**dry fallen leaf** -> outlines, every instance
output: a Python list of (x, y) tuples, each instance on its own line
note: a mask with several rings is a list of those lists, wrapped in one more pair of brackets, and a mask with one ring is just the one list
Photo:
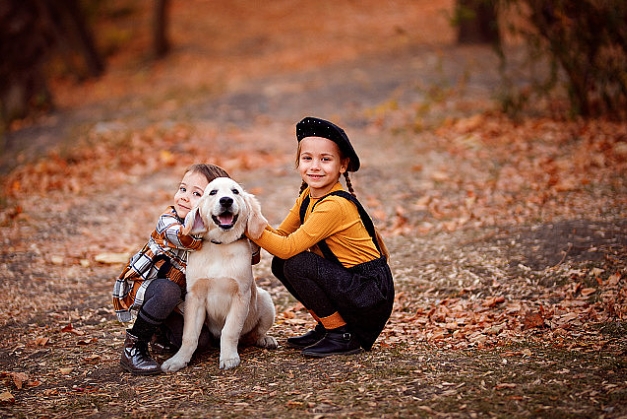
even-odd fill
[(55, 264), (56, 265), (63, 265), (65, 259), (64, 256), (57, 255), (55, 256), (51, 256), (50, 259), (51, 263)]
[[(374, 350), (354, 363), (334, 362), (335, 368), (308, 369), (320, 364), (292, 359), (293, 353), (273, 353), (270, 359), (288, 359), (289, 363), (255, 361), (256, 351), (246, 353), (244, 369), (253, 364), (251, 387), (259, 385), (259, 399), (249, 393), (241, 397), (241, 389), (248, 386), (243, 373), (214, 375), (210, 369), (199, 375), (197, 367), (168, 378), (147, 379), (145, 388), (127, 387), (120, 399), (120, 376), (117, 368), (100, 368), (99, 364), (116, 363), (113, 358), (100, 360), (97, 354), (113, 345), (120, 347), (119, 325), (108, 324), (111, 317), (101, 311), (88, 320), (103, 320), (103, 345), (89, 345), (90, 339), (82, 338), (74, 346), (75, 338), (64, 339), (50, 351), (24, 344), (42, 332), (32, 335), (23, 332), (16, 343), (9, 341), (7, 351), (22, 359), (32, 361), (35, 369), (46, 373), (46, 390), (32, 397), (35, 403), (19, 403), (21, 409), (28, 409), (58, 412), (58, 405), (69, 406), (77, 415), (98, 415), (90, 401), (67, 404), (68, 381), (57, 373), (59, 366), (47, 354), (67, 356), (69, 362), (84, 361), (80, 382), (91, 377), (102, 383), (107, 413), (128, 414), (128, 399), (145, 398), (147, 408), (154, 410), (186, 400), (205, 387), (217, 401), (224, 400), (227, 409), (237, 406), (252, 408), (269, 396), (273, 404), (280, 408), (291, 399), (300, 413), (320, 418), (330, 416), (376, 416), (376, 410), (365, 412), (367, 404), (354, 405), (349, 387), (356, 382), (364, 386), (353, 389), (373, 407), (398, 404), (399, 409), (421, 409), (433, 416), (459, 415), (462, 409), (465, 416), (480, 416), (486, 400), (495, 395), (494, 386), (506, 390), (512, 383), (499, 383), (504, 375), (493, 381), (496, 371), (485, 371), (494, 365), (484, 360), (504, 349), (529, 345), (533, 348), (514, 351), (516, 358), (502, 369), (513, 368), (519, 388), (526, 387), (527, 373), (544, 380), (542, 368), (551, 373), (552, 351), (566, 350), (583, 359), (586, 353), (596, 351), (592, 365), (574, 365), (573, 371), (592, 374), (590, 386), (574, 374), (563, 376), (573, 394), (582, 395), (572, 406), (596, 413), (602, 405), (605, 413), (618, 415), (622, 412), (619, 399), (626, 389), (614, 362), (607, 362), (611, 370), (602, 370), (604, 363), (593, 363), (615, 350), (616, 343), (600, 332), (599, 322), (619, 322), (626, 317), (624, 268), (607, 278), (614, 271), (608, 261), (589, 271), (576, 268), (571, 275), (562, 275), (558, 265), (551, 271), (543, 270), (525, 261), (508, 265), (526, 250), (513, 246), (518, 238), (513, 234), (480, 257), (473, 256), (472, 251), (491, 227), (514, 229), (524, 225), (541, 228), (560, 219), (596, 218), (602, 215), (619, 214), (624, 195), (627, 148), (625, 124), (598, 120), (556, 121), (549, 118), (524, 118), (514, 122), (494, 112), (463, 116), (455, 122), (454, 116), (437, 128), (437, 141), (429, 145), (433, 132), (411, 106), (398, 106), (399, 113), (374, 121), (382, 140), (388, 135), (381, 126), (386, 125), (399, 132), (409, 132), (407, 163), (373, 173), (394, 173), (390, 178), (381, 179), (385, 189), (377, 191), (375, 177), (367, 176), (360, 189), (380, 196), (384, 203), (375, 198), (368, 201), (374, 208), (372, 215), (386, 223), (387, 231), (398, 240), (398, 253), (406, 252), (393, 264), (399, 292), (393, 316)], [(99, 129), (90, 131), (89, 146), (64, 155), (52, 155), (40, 164), (23, 164), (7, 178), (9, 196), (23, 199), (27, 192), (48, 199), (56, 192), (63, 193), (66, 203), (55, 203), (54, 219), (41, 229), (60, 232), (49, 236), (26, 234), (22, 244), (14, 239), (16, 232), (8, 231), (8, 244), (18, 249), (14, 254), (19, 258), (24, 254), (21, 246), (31, 254), (44, 253), (43, 249), (64, 249), (48, 246), (64, 239), (67, 243), (65, 253), (56, 255), (60, 264), (48, 266), (44, 275), (35, 261), (24, 267), (24, 283), (30, 287), (29, 274), (37, 283), (55, 279), (35, 301), (41, 312), (50, 312), (49, 306), (58, 307), (58, 290), (68, 290), (71, 295), (81, 298), (85, 275), (89, 275), (91, 291), (111, 290), (104, 272), (112, 267), (100, 265), (127, 263), (127, 254), (120, 258), (101, 255), (121, 254), (136, 236), (143, 237), (148, 230), (134, 226), (153, 216), (143, 217), (117, 193), (107, 201), (92, 189), (106, 179), (107, 195), (118, 186), (142, 180), (146, 182), (145, 194), (171, 200), (169, 193), (154, 191), (163, 185), (152, 183), (159, 171), (173, 163), (185, 167), (191, 159), (211, 161), (242, 172), (266, 164), (272, 166), (271, 176), (289, 177), (291, 172), (291, 160), (288, 170), (255, 149), (263, 142), (267, 124), (260, 131), (251, 118), (253, 143), (242, 142), (240, 129), (228, 128), (227, 140), (220, 139), (218, 148), (211, 134), (199, 132), (198, 127), (166, 129), (154, 126), (143, 129), (125, 128), (118, 140), (115, 131), (100, 124)], [(444, 374), (452, 381), (450, 358), (456, 358), (460, 350), (471, 365), (453, 364), (454, 371), (477, 391), (446, 400), (447, 395), (422, 391), (421, 386), (440, 382), (439, 375)], [(512, 404), (506, 400), (526, 400), (516, 407), (519, 411), (542, 412), (551, 400), (528, 396), (510, 395), (492, 403), (491, 414), (506, 417), (502, 407)], [(276, 335), (294, 335), (313, 322), (304, 310), (298, 309), (278, 316)], [(80, 311), (59, 313), (51, 330), (57, 330), (70, 320), (83, 330), (90, 330), (83, 310), (105, 303), (100, 299), (86, 298), (78, 304)], [(320, 407), (324, 395), (338, 389), (331, 399), (342, 393), (348, 394), (340, 412), (315, 413), (313, 399)], [(31, 207), (20, 203), (0, 219), (4, 224), (35, 223), (37, 215), (21, 211)], [(58, 229), (56, 222), (69, 225), (65, 211), (80, 220), (91, 221), (83, 228), (92, 232), (71, 237), (67, 228)], [(277, 371), (288, 385), (268, 393), (266, 371)], [(142, 101), (140, 79), (128, 78), (138, 88), (131, 91), (122, 86), (117, 88), (139, 105)], [(252, 190), (284, 196), (292, 194), (260, 179), (261, 185)], [(420, 356), (421, 362), (412, 362), (412, 380), (399, 380), (395, 372)], [(467, 228), (475, 234), (469, 242), (459, 244), (456, 233)], [(13, 313), (26, 312), (30, 307), (13, 308), (7, 298), (6, 317), (17, 317)], [(116, 87), (101, 80), (90, 85), (100, 91)], [(79, 393), (94, 390), (78, 381), (70, 390)], [(377, 139), (382, 145), (380, 160), (386, 162), (386, 152), (394, 147)], [(159, 79), (147, 68), (144, 79), (157, 86)], [(466, 110), (447, 100), (446, 109), (465, 114)], [(274, 292), (282, 296), (276, 303), (285, 304), (285, 289), (272, 286)], [(177, 119), (176, 105), (167, 105), (168, 119)], [(404, 32), (415, 25), (391, 25), (384, 26)], [(531, 370), (524, 366), (539, 359), (544, 367)], [(63, 268), (70, 261), (76, 261), (77, 274)], [(274, 364), (294, 369), (287, 373), (269, 368)], [(344, 382), (345, 371), (350, 368), (349, 374), (366, 374)], [(563, 250), (559, 255), (566, 266), (572, 255)], [(410, 127), (406, 126), (401, 113), (410, 110)], [(181, 18), (186, 2), (179, 2), (177, 16)], [(225, 43), (225, 37), (213, 36), (202, 41), (210, 42), (209, 38)], [(318, 385), (313, 393), (310, 379), (319, 378)], [(596, 246), (587, 250), (599, 256), (602, 249)], [(70, 326), (67, 332), (79, 335), (85, 333)], [(156, 67), (161, 74), (166, 74), (167, 63)], [(299, 44), (297, 57), (306, 56), (303, 46)], [(507, 297), (500, 303), (492, 296), (496, 293)], [(209, 54), (214, 68), (224, 67), (213, 63), (218, 54)], [(392, 13), (381, 13), (376, 20), (387, 19)], [(394, 356), (398, 351), (385, 349), (401, 347), (403, 356)], [(480, 385), (479, 370), (489, 384)], [(400, 185), (402, 199), (392, 196)], [(187, 77), (168, 77), (186, 84)], [(274, 39), (256, 33), (252, 39)], [(230, 152), (231, 143), (244, 152)], [(127, 201), (134, 202), (139, 197), (131, 193)], [(192, 56), (185, 59), (168, 61), (189, 63)], [(577, 415), (565, 407), (563, 415)], [(93, 95), (75, 95), (76, 101)], [(94, 205), (82, 205), (94, 196)], [(556, 235), (550, 238), (556, 244), (562, 238)], [(599, 387), (598, 376), (604, 376), (604, 384)], [(90, 91), (90, 86), (81, 85), (80, 91)], [(372, 155), (379, 157), (377, 148), (371, 148)], [(438, 412), (449, 404), (452, 411)], [(402, 202), (401, 210), (394, 210), (398, 201)], [(282, 66), (272, 63), (272, 72)], [(596, 282), (596, 291), (586, 290)], [(263, 61), (255, 58), (256, 69)], [(23, 387), (28, 387), (31, 381), (23, 381)], [(309, 378), (303, 371), (314, 371)], [(15, 415), (30, 416), (16, 410)], [(218, 112), (214, 124), (220, 124)], [(268, 142), (272, 155), (277, 154)], [(296, 319), (290, 324), (281, 320)], [(540, 303), (547, 311), (536, 308)], [(128, 52), (138, 48), (122, 48)], [(205, 359), (198, 365), (205, 368)], [(101, 199), (108, 205), (100, 206)], [(122, 230), (124, 237), (117, 237)]]
[(49, 338), (47, 337), (38, 337), (32, 342), (37, 346), (44, 346), (49, 342)]
[(24, 384), (28, 379), (28, 374), (19, 372), (13, 372), (9, 374), (12, 378), (13, 382), (17, 389), (22, 389), (22, 388)]
[(4, 391), (6, 392), (0, 393), (0, 404), (11, 404), (15, 403), (15, 397), (8, 391)]
[(99, 263), (110, 264), (123, 264), (128, 262), (130, 255), (129, 253), (100, 253), (94, 257), (94, 260)]
[(482, 306), (492, 308), (499, 304), (503, 303), (506, 299), (502, 296), (498, 296), (494, 297), (490, 297), (485, 300), (482, 304)]
[(540, 327), (544, 326), (544, 317), (539, 313), (530, 313), (526, 315), (525, 314), (524, 323), (523, 321), (524, 328), (525, 330), (533, 328)]
[(84, 362), (88, 363), (89, 364), (95, 364), (99, 363), (102, 359), (102, 358), (100, 355), (94, 354), (88, 357), (84, 358)]

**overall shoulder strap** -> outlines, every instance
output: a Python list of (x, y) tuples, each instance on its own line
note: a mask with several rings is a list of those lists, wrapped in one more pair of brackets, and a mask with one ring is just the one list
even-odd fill
[(299, 211), (300, 217), (300, 223), (303, 224), (307, 208), (309, 204), (310, 198), (308, 194), (303, 200), (300, 207)]
[(372, 239), (375, 246), (381, 255), (381, 256), (385, 256), (378, 239), (376, 230), (373, 222), (371, 218), (367, 212), (356, 197), (348, 192), (343, 190), (339, 190), (330, 193), (326, 196), (333, 195), (340, 196), (351, 201), (357, 208), (363, 223), (365, 227)]
[[(384, 256), (384, 253), (377, 238), (375, 227), (370, 216), (355, 196), (344, 190), (336, 190), (322, 197), (316, 202), (312, 208), (312, 211), (318, 203), (327, 197), (333, 195), (342, 197), (352, 202), (357, 207), (359, 214), (366, 229), (372, 239), (375, 246), (381, 255)], [(300, 208), (300, 215), (301, 225), (304, 221), (304, 219), (310, 199), (308, 195), (303, 201)], [(323, 239), (318, 245), (326, 256), (327, 257), (324, 247), (328, 248)], [(323, 245), (319, 244), (323, 242)]]
[[(329, 260), (341, 265), (341, 263), (335, 255), (330, 249), (325, 240), (321, 240), (317, 245), (321, 251), (325, 259)], [(299, 211), (300, 219), (301, 224), (304, 224), (304, 220), (310, 200), (310, 196), (306, 196), (303, 200), (300, 207)], [(320, 200), (324, 199), (327, 196), (323, 196)], [(315, 206), (319, 201), (313, 204), (315, 208)], [(313, 212), (313, 206), (312, 209)]]

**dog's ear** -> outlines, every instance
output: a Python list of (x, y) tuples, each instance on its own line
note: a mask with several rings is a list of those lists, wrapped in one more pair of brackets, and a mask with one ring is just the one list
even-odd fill
[(182, 232), (185, 235), (193, 235), (205, 233), (207, 229), (201, 216), (198, 207), (195, 207), (188, 213), (185, 219), (184, 226)]
[(260, 204), (254, 195), (245, 192), (243, 195), (246, 203), (248, 207), (247, 230), (248, 236), (253, 239), (259, 238), (262, 234), (265, 228), (268, 224), (268, 222), (262, 214)]

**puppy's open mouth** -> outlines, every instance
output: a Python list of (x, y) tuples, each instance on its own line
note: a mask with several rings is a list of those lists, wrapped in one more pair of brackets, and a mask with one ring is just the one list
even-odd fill
[(237, 221), (238, 215), (230, 212), (224, 212), (218, 215), (212, 215), (212, 218), (215, 224), (221, 228), (227, 230), (233, 227)]

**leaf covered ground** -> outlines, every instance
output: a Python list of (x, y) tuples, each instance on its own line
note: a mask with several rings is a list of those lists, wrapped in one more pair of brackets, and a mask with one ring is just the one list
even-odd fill
[[(55, 81), (59, 108), (54, 115), (13, 127), (3, 157), (3, 193), (0, 228), (4, 244), (0, 253), (0, 289), (4, 296), (0, 317), (0, 416), (5, 417), (459, 417), (482, 418), (503, 417), (627, 418), (627, 129), (624, 124), (601, 120), (582, 121), (529, 115), (515, 122), (500, 114), (492, 102), (498, 61), (486, 47), (455, 47), (446, 14), (453, 2), (416, 1), (327, 3), (277, 2), (259, 11), (251, 1), (240, 0), (223, 7), (194, 0), (173, 7), (174, 54), (156, 65), (147, 60), (142, 9), (101, 22), (104, 48), (114, 51), (108, 74), (100, 80), (78, 86), (63, 78)], [(346, 128), (364, 165), (352, 178), (359, 198), (369, 209), (387, 239), (397, 290), (394, 314), (372, 351), (349, 357), (311, 360), (284, 346), (285, 339), (311, 328), (313, 322), (271, 274), (269, 254), (254, 268), (258, 284), (271, 292), (278, 315), (271, 333), (282, 344), (276, 351), (242, 347), (242, 365), (233, 371), (219, 371), (217, 350), (198, 355), (189, 367), (175, 374), (139, 378), (123, 373), (118, 364), (125, 327), (115, 321), (109, 298), (113, 282), (128, 255), (144, 243), (161, 209), (169, 203), (185, 168), (197, 160), (219, 164), (259, 198), (266, 216), (276, 226), (294, 200), (300, 183), (293, 167), (294, 123), (307, 114), (330, 118)], [(117, 50), (116, 39), (131, 39)]]

